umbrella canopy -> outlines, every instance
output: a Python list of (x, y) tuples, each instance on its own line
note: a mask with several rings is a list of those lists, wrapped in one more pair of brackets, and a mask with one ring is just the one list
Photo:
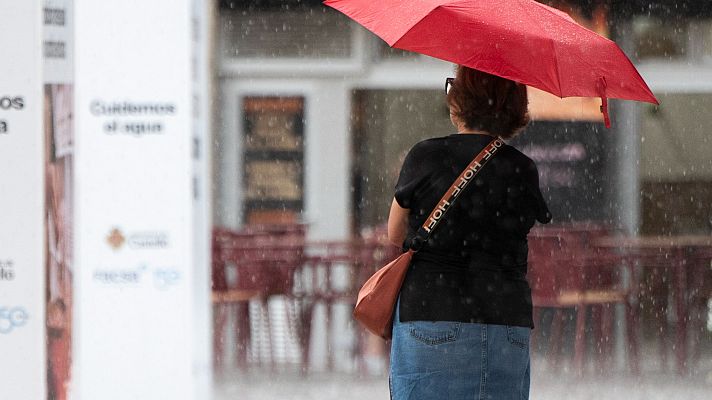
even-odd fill
[(561, 97), (601, 97), (606, 126), (610, 126), (607, 110), (607, 98), (614, 98), (659, 103), (629, 59), (615, 43), (578, 24), (564, 12), (531, 0), (328, 0), (324, 3), (342, 12), (380, 37), (392, 47), (416, 52), (466, 66), (535, 87)]

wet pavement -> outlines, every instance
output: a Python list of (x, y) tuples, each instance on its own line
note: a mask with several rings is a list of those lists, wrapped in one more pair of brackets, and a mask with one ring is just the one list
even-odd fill
[[(576, 378), (574, 374), (565, 371), (556, 373), (547, 370), (541, 366), (533, 365), (531, 400), (599, 400), (603, 399), (640, 400), (712, 400), (712, 366), (705, 365), (692, 372), (688, 378), (680, 378), (671, 373), (647, 373), (642, 377), (636, 378), (626, 374), (610, 374), (606, 376), (588, 374), (583, 378)], [(304, 376), (296, 372), (270, 372), (263, 370), (258, 372), (253, 371), (248, 373), (235, 371), (216, 374), (216, 383), (214, 389), (214, 400), (238, 399), (243, 400), (332, 400), (389, 400), (387, 377), (382, 375), (376, 376), (360, 377), (356, 374), (340, 373), (312, 373)]]

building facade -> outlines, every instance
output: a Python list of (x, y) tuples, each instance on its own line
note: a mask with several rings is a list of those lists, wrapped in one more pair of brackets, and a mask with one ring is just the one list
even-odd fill
[[(435, 59), (389, 48), (384, 42), (344, 16), (316, 1), (221, 1), (219, 8), (217, 65), (220, 89), (215, 157), (215, 223), (234, 228), (253, 223), (304, 223), (314, 239), (343, 239), (384, 224), (398, 171), (406, 150), (420, 139), (453, 133), (443, 95), (444, 78), (453, 75), (453, 65)], [(712, 101), (712, 24), (709, 11), (693, 2), (630, 2), (594, 1), (555, 1), (547, 2), (571, 14), (579, 23), (613, 39), (630, 55), (662, 104), (658, 107), (630, 102), (613, 101), (613, 129), (604, 129), (596, 99), (559, 99), (534, 90), (529, 93), (533, 123), (515, 143), (539, 163), (543, 189), (550, 200), (555, 222), (597, 221), (610, 224), (632, 233), (712, 233), (712, 163), (707, 155), (712, 153), (712, 144), (707, 137), (712, 120), (706, 110)]]

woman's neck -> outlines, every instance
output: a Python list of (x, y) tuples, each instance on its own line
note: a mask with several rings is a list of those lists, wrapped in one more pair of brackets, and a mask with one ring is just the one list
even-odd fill
[(467, 129), (458, 129), (458, 134), (475, 134), (480, 135), (495, 136), (485, 131), (472, 130), (468, 129)]
[(492, 136), (496, 136), (485, 131), (472, 129), (468, 128), (465, 123), (461, 119), (454, 115), (451, 110), (451, 120), (453, 124), (457, 130), (458, 134), (474, 134)]

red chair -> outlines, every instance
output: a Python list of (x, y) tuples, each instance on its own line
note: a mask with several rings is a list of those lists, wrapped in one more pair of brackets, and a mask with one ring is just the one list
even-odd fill
[[(392, 255), (391, 247), (396, 248), (375, 240), (356, 240), (309, 243), (307, 256), (305, 260), (304, 266), (300, 272), (304, 278), (296, 295), (301, 298), (302, 326), (305, 330), (302, 334), (302, 349), (307, 366), (309, 365), (311, 322), (314, 307), (318, 304), (325, 306), (326, 315), (331, 315), (336, 304), (345, 304), (352, 308), (355, 304), (358, 292), (362, 284), (377, 268), (385, 263), (386, 258)], [(364, 343), (364, 331), (357, 326), (356, 346), (352, 355), (360, 369), (363, 367)], [(335, 361), (333, 352), (328, 352), (327, 361), (327, 368), (332, 369)], [(334, 345), (328, 333), (334, 330), (327, 326), (327, 342), (329, 346)]]
[[(354, 254), (354, 244), (349, 241), (336, 241), (334, 242), (320, 242), (310, 243), (308, 247), (308, 254), (305, 258), (304, 266), (301, 270), (301, 279), (299, 288), (296, 295), (299, 299), (301, 338), (301, 350), (306, 368), (311, 364), (310, 354), (311, 344), (311, 328), (314, 308), (319, 304), (323, 304), (327, 316), (332, 315), (334, 304), (341, 301), (349, 301), (350, 287), (340, 287), (334, 282), (335, 274), (335, 269), (339, 267), (344, 268), (350, 273), (354, 268), (356, 261)], [(332, 369), (334, 360), (331, 352), (327, 352), (327, 368)], [(328, 334), (331, 330), (328, 326), (329, 317), (327, 317), (327, 344), (331, 345)]]
[(604, 229), (571, 229), (571, 227), (560, 227), (533, 230), (529, 237), (529, 262), (528, 279), (532, 288), (535, 323), (539, 322), (540, 309), (549, 308), (554, 310), (549, 348), (550, 363), (558, 358), (562, 345), (562, 326), (565, 310), (570, 309), (575, 312), (574, 368), (580, 376), (583, 372), (584, 357), (586, 350), (586, 330), (587, 312), (591, 309), (595, 332), (594, 339), (598, 347), (599, 357), (599, 368), (602, 368), (603, 358), (610, 355), (612, 347), (613, 307), (617, 304), (625, 304), (627, 311), (629, 348), (631, 352), (631, 367), (637, 373), (638, 368), (636, 335), (634, 329), (635, 311), (630, 301), (630, 291), (621, 284), (622, 260), (614, 254), (591, 248), (588, 244), (597, 236), (603, 234)]
[[(290, 227), (281, 230), (275, 227), (251, 227), (240, 232), (219, 228), (214, 230), (213, 241), (213, 297), (215, 321), (214, 346), (216, 366), (222, 366), (223, 343), (228, 310), (232, 309), (235, 313), (237, 324), (235, 335), (237, 346), (237, 362), (240, 367), (246, 367), (253, 330), (257, 330), (258, 326), (252, 326), (251, 321), (258, 319), (266, 324), (261, 336), (266, 339), (270, 360), (270, 365), (274, 365), (274, 358), (268, 301), (273, 296), (291, 297), (293, 291), (295, 273), (303, 265), (304, 253), (303, 230)], [(295, 307), (286, 306), (288, 330), (298, 335), (298, 330), (293, 323), (298, 319), (291, 314)], [(250, 302), (259, 302), (259, 316), (250, 315)], [(234, 269), (234, 279), (228, 279), (228, 272), (230, 268)]]

